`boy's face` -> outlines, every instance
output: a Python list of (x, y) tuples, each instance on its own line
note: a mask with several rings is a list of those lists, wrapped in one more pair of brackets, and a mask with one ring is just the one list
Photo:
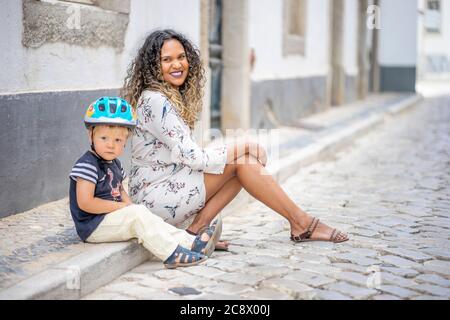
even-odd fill
[(95, 149), (96, 153), (104, 159), (109, 161), (113, 160), (122, 154), (127, 140), (128, 134), (128, 129), (123, 127), (96, 126), (93, 130), (93, 135), (89, 134), (90, 142), (94, 144)]

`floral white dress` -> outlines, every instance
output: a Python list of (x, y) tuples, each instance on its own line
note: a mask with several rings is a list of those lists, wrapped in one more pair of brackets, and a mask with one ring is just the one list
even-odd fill
[(225, 168), (227, 153), (225, 145), (202, 149), (195, 141), (189, 127), (182, 119), (175, 108), (165, 96), (159, 92), (145, 90), (141, 95), (137, 105), (137, 124), (131, 140), (132, 147), (131, 170), (129, 178), (129, 187), (130, 195), (134, 203), (146, 205), (153, 213), (159, 215), (165, 222), (175, 225), (184, 221), (204, 207), (206, 193), (204, 183), (204, 173), (221, 174)]

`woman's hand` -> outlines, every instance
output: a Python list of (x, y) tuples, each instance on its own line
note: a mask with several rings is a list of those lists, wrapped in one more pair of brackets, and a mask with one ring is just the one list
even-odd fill
[(265, 167), (267, 163), (267, 154), (265, 150), (260, 144), (256, 143), (248, 143), (248, 154), (252, 155), (253, 156)]
[(227, 163), (235, 163), (236, 159), (237, 159), (247, 154), (251, 155), (254, 157), (265, 167), (267, 163), (267, 154), (264, 148), (260, 144), (252, 142), (243, 142), (241, 143), (237, 143), (228, 145), (227, 154)]

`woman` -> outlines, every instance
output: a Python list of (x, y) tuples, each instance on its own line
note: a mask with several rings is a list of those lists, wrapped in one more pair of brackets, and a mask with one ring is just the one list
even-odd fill
[[(195, 235), (205, 226), (209, 225), (215, 217), (243, 188), (254, 197), (287, 219), (291, 228), (291, 240), (295, 242), (318, 240), (341, 242), (348, 240), (347, 235), (322, 223), (318, 219), (308, 215), (293, 202), (264, 168), (267, 160), (265, 150), (258, 145), (249, 143), (239, 144), (202, 149), (196, 144), (192, 136), (192, 129), (201, 109), (204, 80), (204, 72), (198, 50), (182, 35), (172, 30), (158, 30), (149, 35), (129, 68), (124, 87), (125, 98), (136, 108), (138, 121), (132, 140), (132, 167), (130, 177), (130, 195), (135, 202), (144, 204), (154, 213), (160, 216), (169, 224), (178, 224), (195, 214), (195, 218), (186, 231)], [(220, 242), (219, 246), (226, 249), (227, 243)]]

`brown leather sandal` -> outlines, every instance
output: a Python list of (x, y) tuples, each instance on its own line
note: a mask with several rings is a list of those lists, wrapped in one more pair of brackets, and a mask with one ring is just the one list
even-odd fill
[[(320, 219), (313, 217), (313, 219), (305, 232), (300, 234), (296, 236), (292, 234), (291, 235), (290, 239), (296, 243), (300, 242), (319, 241), (328, 241), (326, 240), (319, 240), (311, 239), (311, 237), (313, 233), (317, 227), (319, 223)], [(349, 240), (348, 236), (343, 240), (338, 240), (339, 236), (343, 233), (337, 229), (333, 229), (332, 233), (329, 240), (327, 240), (334, 243), (338, 243), (343, 242)]]

